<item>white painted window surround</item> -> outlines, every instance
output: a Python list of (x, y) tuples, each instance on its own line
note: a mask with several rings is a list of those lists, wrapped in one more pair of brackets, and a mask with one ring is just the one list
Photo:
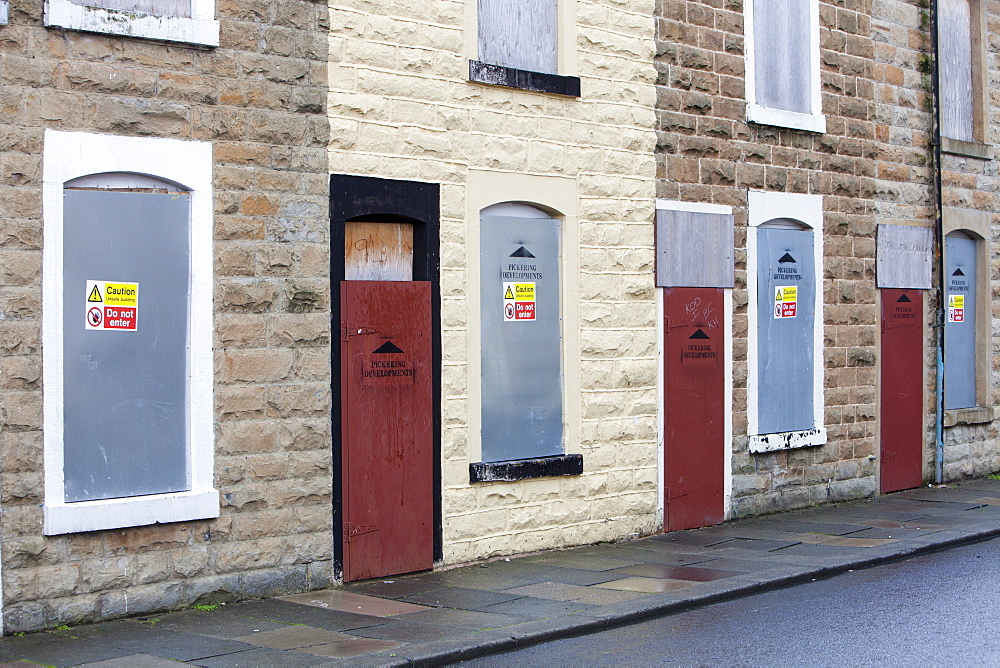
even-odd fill
[[(725, 408), (724, 429), (724, 446), (726, 450), (723, 475), (724, 485), (724, 499), (723, 504), (726, 520), (730, 519), (732, 511), (732, 463), (731, 446), (733, 438), (733, 413), (732, 409), (733, 391), (733, 333), (732, 322), (733, 310), (732, 289), (727, 287), (724, 291), (724, 317), (727, 324), (724, 334), (724, 404)], [(733, 215), (732, 207), (721, 205), (656, 199), (656, 209), (663, 210), (726, 215)], [(661, 396), (657, 403), (658, 437), (658, 480), (663, 481), (665, 462), (665, 445), (662, 436), (665, 432), (664, 403)], [(657, 298), (657, 341), (664, 341), (664, 306), (662, 298)], [(658, 521), (662, 527), (664, 519), (664, 484), (658, 484), (657, 509)], [(658, 357), (658, 387), (665, 388), (665, 362), (661, 345)]]
[(9, 5), (7, 0), (0, 0), (0, 25), (4, 25), (8, 23)]
[[(213, 487), (214, 459), (213, 338), (212, 148), (210, 143), (158, 138), (139, 138), (45, 130), (43, 154), (43, 215), (44, 227), (43, 276), (44, 485), (44, 534), (53, 535), (219, 517), (219, 494)], [(136, 174), (140, 186), (143, 174), (174, 183), (191, 194), (191, 279), (188, 375), (189, 418), (187, 443), (189, 491), (93, 501), (65, 503), (63, 463), (63, 361), (62, 357), (63, 305), (63, 190), (66, 182), (90, 175), (112, 173)], [(88, 185), (102, 185), (99, 180)]]
[[(745, 22), (745, 39), (747, 115), (748, 122), (822, 133), (826, 132), (826, 120), (822, 112), (819, 38), (820, 34), (818, 0), (746, 0), (744, 4)], [(770, 81), (770, 85), (791, 79), (785, 74), (765, 70), (796, 56), (796, 51), (808, 61), (801, 63), (800, 74), (808, 74), (808, 90), (798, 91), (806, 103), (801, 109), (778, 108), (776, 104), (767, 100), (785, 96), (759, 89), (763, 81)], [(774, 40), (781, 37), (775, 29), (765, 29), (760, 16), (765, 11), (787, 12), (800, 7), (806, 7), (808, 26), (808, 43), (776, 44)], [(761, 35), (766, 36), (768, 40), (758, 39), (755, 30), (755, 6)]]
[(747, 277), (748, 307), (748, 351), (758, 350), (758, 287), (757, 268), (758, 264), (757, 235), (759, 226), (776, 219), (790, 219), (814, 230), (813, 249), (816, 274), (815, 289), (814, 365), (813, 374), (813, 429), (776, 434), (759, 434), (758, 383), (758, 355), (748, 354), (747, 404), (749, 448), (750, 452), (763, 452), (826, 444), (827, 431), (824, 425), (823, 360), (823, 195), (794, 194), (756, 191), (748, 191)]
[[(105, 33), (174, 42), (211, 46), (219, 46), (219, 23), (215, 18), (215, 0), (191, 0), (189, 16), (169, 15), (159, 15), (135, 11), (77, 4), (69, 0), (45, 0), (44, 24), (48, 26), (90, 32)], [(94, 0), (93, 4), (98, 5), (100, 0)]]

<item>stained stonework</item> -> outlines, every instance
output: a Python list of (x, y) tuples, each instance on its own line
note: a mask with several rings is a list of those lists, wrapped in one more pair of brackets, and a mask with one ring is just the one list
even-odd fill
[[(43, 28), (41, 1), (11, 2), (9, 25), (0, 26), (0, 109), (0, 372), (0, 429), (4, 618), (7, 632), (188, 605), (204, 595), (251, 596), (321, 587), (331, 581), (329, 413), (329, 311), (326, 146), (330, 132), (323, 113), (327, 83), (327, 7), (307, 0), (281, 0), (269, 3), (219, 3), (221, 45), (210, 48)], [(41, 345), (42, 171), (43, 135), (45, 129), (207, 141), (213, 147), (215, 250), (215, 485), (220, 493), (220, 519), (47, 537), (42, 535), (43, 471), (41, 363)]]

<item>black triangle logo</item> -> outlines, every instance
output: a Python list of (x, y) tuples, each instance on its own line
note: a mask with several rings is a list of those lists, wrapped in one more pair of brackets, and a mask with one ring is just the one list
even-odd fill
[(377, 349), (373, 351), (373, 354), (398, 354), (404, 352), (391, 341), (387, 341)]
[(793, 263), (797, 262), (789, 253), (785, 253), (779, 260), (779, 264), (789, 263)]
[(688, 338), (693, 339), (702, 339), (707, 340), (711, 338), (701, 329), (698, 329)]
[(535, 256), (523, 246), (521, 246), (508, 257), (532, 258), (535, 258)]
[(955, 272), (951, 275), (956, 276), (965, 276), (964, 272), (959, 268), (957, 268)]
[(903, 294), (897, 301), (897, 303), (911, 303), (912, 300), (905, 294)]

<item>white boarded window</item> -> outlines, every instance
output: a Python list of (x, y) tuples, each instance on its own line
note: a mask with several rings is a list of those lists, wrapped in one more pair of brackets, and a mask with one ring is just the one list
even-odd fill
[(45, 4), (44, 25), (82, 31), (115, 34), (166, 41), (215, 46), (219, 45), (219, 24), (215, 17), (215, 0), (47, 0)]
[(821, 132), (825, 132), (825, 119), (821, 114), (819, 52), (819, 12), (817, 0), (746, 0), (745, 5), (746, 18), (747, 98), (747, 119), (751, 122)]
[(529, 71), (556, 74), (558, 67), (557, 35), (558, 25), (558, 13), (557, 0), (478, 0), (478, 39), (479, 59), (486, 63)]

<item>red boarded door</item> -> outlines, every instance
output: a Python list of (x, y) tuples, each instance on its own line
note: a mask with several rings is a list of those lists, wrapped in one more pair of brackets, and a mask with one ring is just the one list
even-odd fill
[(341, 354), (342, 386), (343, 547), (344, 581), (353, 581), (429, 569), (433, 564), (433, 435), (431, 305), (431, 284), (427, 282), (347, 281), (341, 283), (341, 306), (343, 330)]
[(880, 487), (882, 493), (918, 487), (922, 484), (924, 439), (923, 316), (923, 294), (921, 290), (909, 289), (881, 289), (882, 304), (880, 426), (880, 448), (881, 452)]
[(714, 288), (665, 288), (665, 381), (664, 484), (665, 531), (673, 531), (717, 524), (724, 520), (724, 457), (728, 449), (725, 439), (724, 381), (725, 377), (723, 290)]

